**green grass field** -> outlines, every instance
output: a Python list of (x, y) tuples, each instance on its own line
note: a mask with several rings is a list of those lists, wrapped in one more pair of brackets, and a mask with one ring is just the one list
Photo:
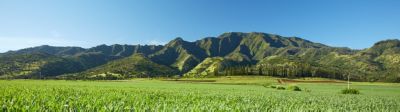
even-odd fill
[(286, 83), (281, 86), (296, 85), (307, 91), (299, 91), (279, 90), (271, 88), (265, 88), (259, 84), (270, 83), (273, 85), (278, 85), (276, 78), (266, 77), (222, 77), (224, 78), (196, 79), (183, 79), (180, 81), (170, 81), (157, 80), (139, 79), (124, 81), (75, 81), (53, 80), (0, 80), (0, 101), (1, 111), (104, 111), (360, 111), (364, 112), (369, 111), (382, 111), (387, 112), (400, 110), (400, 84), (386, 83), (372, 83), (360, 82), (352, 83), (351, 87), (359, 89), (362, 94), (356, 95), (348, 95), (340, 94), (340, 90), (347, 87), (346, 83)]

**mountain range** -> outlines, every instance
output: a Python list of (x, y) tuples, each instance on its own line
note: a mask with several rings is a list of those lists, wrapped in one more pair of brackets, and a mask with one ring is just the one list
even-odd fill
[(292, 78), (301, 77), (319, 77), (339, 79), (349, 79), (359, 81), (375, 81), (400, 82), (400, 40), (395, 39), (391, 40), (385, 40), (375, 43), (372, 47), (362, 50), (358, 50), (342, 47), (335, 47), (313, 42), (297, 37), (284, 37), (279, 35), (256, 32), (245, 33), (241, 32), (229, 32), (224, 33), (217, 37), (208, 37), (192, 42), (186, 41), (179, 37), (171, 41), (165, 45), (101, 45), (87, 49), (79, 47), (57, 47), (45, 45), (41, 46), (6, 52), (0, 54), (0, 78), (14, 79), (17, 78), (47, 78), (70, 79), (122, 79), (140, 77), (211, 77), (241, 75), (261, 75)]

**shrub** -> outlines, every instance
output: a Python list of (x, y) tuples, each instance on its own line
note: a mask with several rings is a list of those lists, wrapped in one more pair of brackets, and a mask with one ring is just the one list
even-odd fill
[(286, 88), (281, 86), (277, 86), (276, 89), (279, 90), (285, 90)]
[(340, 92), (343, 94), (360, 94), (360, 91), (356, 89), (352, 88), (348, 89), (344, 89)]
[(288, 89), (288, 90), (295, 91), (302, 91), (300, 88), (300, 87), (292, 85), (293, 86), (289, 86)]
[(276, 88), (276, 86), (274, 85), (269, 86), (272, 88)]

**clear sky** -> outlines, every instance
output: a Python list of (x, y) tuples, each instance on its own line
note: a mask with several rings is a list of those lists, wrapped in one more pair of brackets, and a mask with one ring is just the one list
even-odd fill
[(176, 37), (181, 37), (186, 40), (192, 41), (211, 36), (217, 36), (225, 32), (261, 32), (277, 34), (284, 36), (295, 36), (332, 46), (345, 47), (360, 49), (372, 46), (375, 42), (386, 39), (400, 39), (400, 0), (0, 0), (0, 52), (41, 45), (66, 46), (79, 46), (87, 48), (102, 44), (164, 44)]

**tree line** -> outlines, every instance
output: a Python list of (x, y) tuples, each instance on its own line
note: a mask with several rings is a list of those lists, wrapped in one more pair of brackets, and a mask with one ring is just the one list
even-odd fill
[(218, 71), (213, 71), (212, 75), (217, 76), (233, 76), (254, 75), (266, 76), (283, 77), (293, 78), (300, 77), (321, 77), (326, 78), (341, 79), (345, 79), (347, 76), (345, 72), (338, 69), (339, 68), (322, 67), (311, 66), (313, 65), (306, 63), (290, 62), (292, 63), (276, 64), (269, 64), (249, 65), (245, 65), (233, 66), (225, 67)]

